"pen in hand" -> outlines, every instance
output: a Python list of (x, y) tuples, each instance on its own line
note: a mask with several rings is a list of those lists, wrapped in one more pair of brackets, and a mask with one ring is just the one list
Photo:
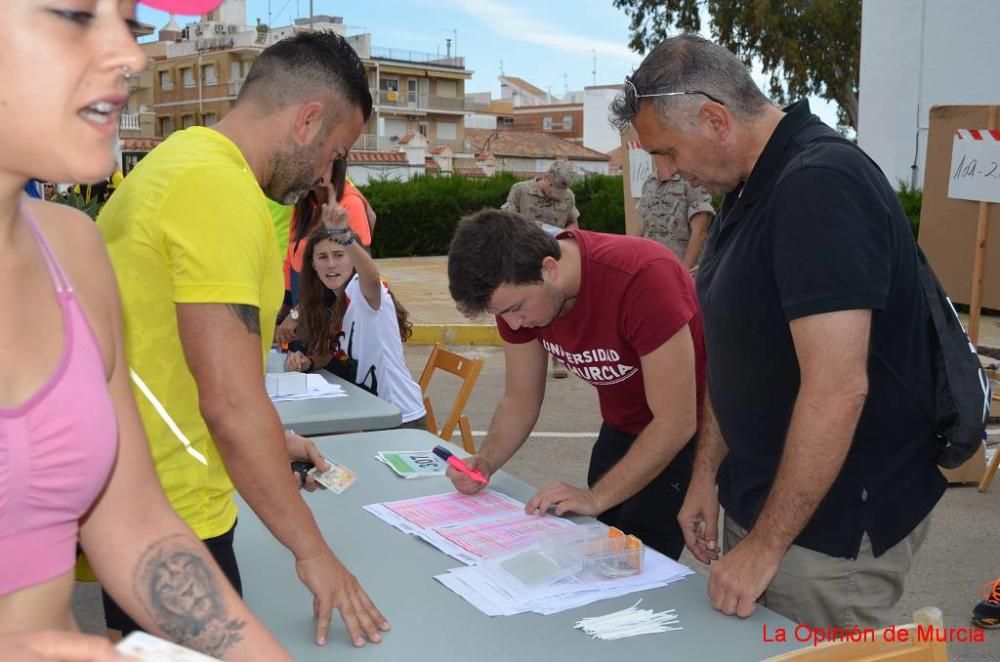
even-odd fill
[(477, 470), (470, 468), (459, 458), (442, 446), (439, 445), (434, 448), (432, 452), (446, 462), (456, 470), (474, 480), (483, 484), (488, 484), (488, 480)]

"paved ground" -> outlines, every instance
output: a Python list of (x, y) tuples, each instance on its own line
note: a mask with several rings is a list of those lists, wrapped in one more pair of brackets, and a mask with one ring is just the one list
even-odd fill
[[(936, 509), (929, 538), (917, 558), (894, 621), (898, 623), (909, 622), (913, 610), (930, 604), (942, 608), (947, 626), (966, 627), (971, 606), (977, 601), (980, 584), (1000, 575), (1000, 479), (985, 496), (972, 487), (951, 487)], [(556, 479), (584, 486), (589, 451), (601, 423), (594, 389), (572, 376), (564, 380), (548, 380), (546, 401), (535, 434), (504, 469), (538, 488)], [(394, 290), (410, 311), (416, 324), (465, 324), (447, 295), (444, 258), (423, 258), (379, 261)], [(466, 410), (475, 431), (486, 431), (494, 407), (503, 391), (503, 356), (498, 348), (480, 345), (453, 348), (462, 353), (484, 357), (486, 364)], [(1000, 632), (986, 632), (986, 644), (953, 644), (950, 648), (951, 660), (1000, 660)], [(86, 631), (101, 631), (100, 605), (93, 585), (80, 585), (76, 596), (77, 616)], [(441, 418), (451, 402), (456, 386), (443, 374), (431, 384), (431, 395)], [(431, 348), (419, 345), (406, 347), (407, 362), (414, 375), (418, 377)], [(980, 343), (1000, 347), (1000, 327), (991, 319), (983, 319)], [(705, 573), (689, 555), (681, 560)]]

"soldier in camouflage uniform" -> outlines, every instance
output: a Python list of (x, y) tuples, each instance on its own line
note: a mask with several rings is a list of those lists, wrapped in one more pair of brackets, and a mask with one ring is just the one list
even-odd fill
[(532, 180), (516, 183), (510, 190), (506, 201), (500, 209), (522, 214), (541, 224), (547, 224), (561, 229), (577, 226), (579, 212), (576, 208), (574, 194), (569, 187), (573, 174), (571, 165), (566, 160), (556, 160), (546, 173)]
[(641, 196), (636, 208), (641, 224), (641, 236), (657, 241), (673, 251), (688, 270), (695, 267), (700, 257), (711, 218), (714, 214), (710, 195), (699, 187), (693, 187), (678, 175), (662, 181), (658, 174), (653, 174), (644, 183)]
[[(502, 205), (501, 210), (519, 213), (540, 223), (562, 229), (578, 227), (579, 212), (575, 205), (575, 196), (569, 187), (573, 176), (572, 166), (565, 160), (560, 159), (554, 161), (546, 173), (532, 180), (520, 182), (511, 187), (506, 202)], [(551, 358), (552, 377), (557, 378), (567, 378), (568, 372), (553, 354)]]

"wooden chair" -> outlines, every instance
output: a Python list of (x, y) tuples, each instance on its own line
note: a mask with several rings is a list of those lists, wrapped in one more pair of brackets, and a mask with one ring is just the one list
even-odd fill
[(997, 448), (989, 465), (979, 484), (979, 492), (983, 493), (987, 491), (1000, 465), (1000, 448)]
[[(468, 419), (462, 413), (483, 366), (483, 358), (471, 359), (445, 349), (438, 342), (431, 353), (418, 382), (422, 391), (424, 403), (427, 413), (427, 422), (429, 431), (446, 441), (450, 441), (457, 425), (460, 430), (463, 448), (470, 453), (475, 453), (475, 446)], [(455, 398), (451, 411), (439, 431), (436, 418), (428, 393), (428, 387), (436, 368), (463, 379), (462, 383)]]
[(873, 641), (835, 641), (825, 642), (815, 646), (808, 644), (803, 648), (769, 658), (764, 662), (943, 662), (948, 662), (947, 643), (936, 641), (918, 641), (917, 632), (917, 625), (943, 628), (942, 612), (936, 607), (925, 607), (914, 612), (914, 623), (900, 626), (895, 630), (908, 630), (909, 634), (906, 642), (886, 641), (883, 636), (885, 628), (876, 628), (876, 635)]

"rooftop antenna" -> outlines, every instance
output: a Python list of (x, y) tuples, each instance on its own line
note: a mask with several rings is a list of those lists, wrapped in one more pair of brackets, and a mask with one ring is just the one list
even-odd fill
[(569, 92), (568, 81), (568, 76), (565, 72), (563, 75), (564, 81), (564, 96), (568, 96)]
[(597, 61), (596, 53), (596, 49), (592, 49), (593, 57), (593, 67), (592, 71), (593, 81), (593, 85), (597, 85), (596, 78), (597, 71), (596, 67)]

